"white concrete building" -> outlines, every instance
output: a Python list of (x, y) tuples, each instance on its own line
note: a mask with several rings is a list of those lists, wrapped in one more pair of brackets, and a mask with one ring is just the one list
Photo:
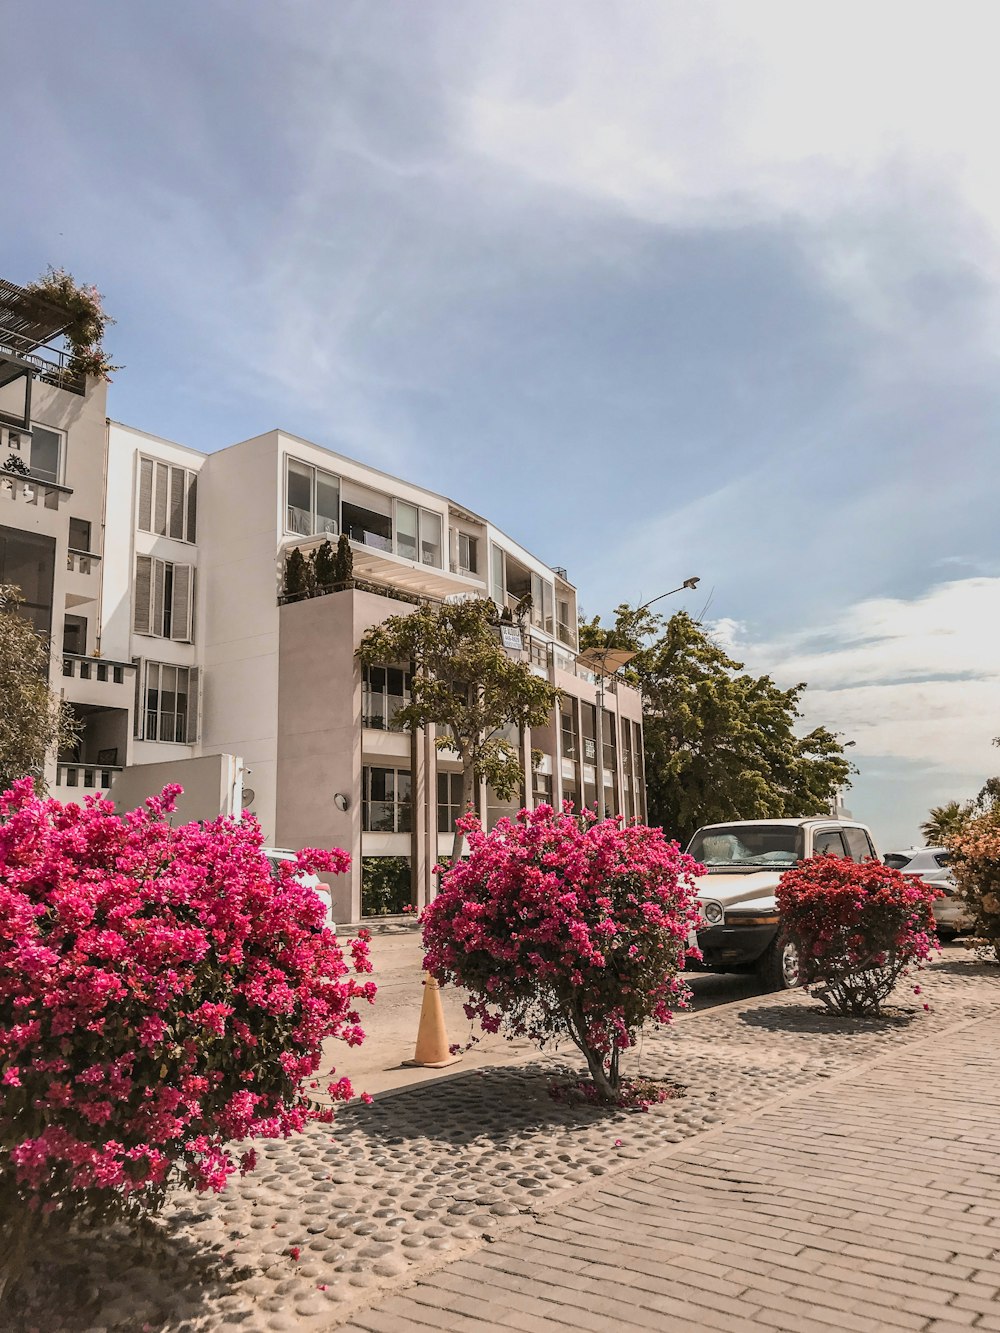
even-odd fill
[[(564, 571), (547, 566), (487, 520), (445, 497), (276, 430), (207, 455), (106, 419), (104, 383), (74, 381), (52, 349), (43, 320), (26, 336), (17, 332), (18, 288), (0, 289), (0, 464), (14, 456), (10, 471), (0, 467), (0, 581), (20, 583), (38, 628), (52, 636), (54, 682), (81, 715), (85, 729), (78, 754), (54, 757), (48, 777), (53, 794), (72, 801), (91, 788), (135, 792), (138, 766), (149, 765), (150, 791), (165, 779), (164, 763), (236, 755), (212, 771), (238, 802), (242, 780), (269, 842), (288, 847), (341, 845), (354, 854), (353, 874), (333, 884), (337, 920), (424, 902), (434, 887), (433, 865), (450, 844), (459, 791), (457, 764), (434, 748), (433, 737), (394, 731), (391, 717), (408, 690), (404, 666), (362, 672), (354, 652), (366, 628), (422, 600), (462, 595), (492, 596), (501, 607), (532, 593), (531, 627), (523, 648), (531, 664), (564, 692), (549, 725), (523, 737), (524, 803), (567, 800), (594, 805), (601, 790), (607, 811), (644, 818), (641, 704), (636, 692), (611, 681), (598, 708), (598, 682), (577, 660), (577, 594)], [(284, 562), (293, 546), (308, 550), (344, 532), (352, 544), (355, 585), (328, 595), (289, 602), (283, 595)], [(480, 811), (491, 824), (507, 810), (484, 788)]]

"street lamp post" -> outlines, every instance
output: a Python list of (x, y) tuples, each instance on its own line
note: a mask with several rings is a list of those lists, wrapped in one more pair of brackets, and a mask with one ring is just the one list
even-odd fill
[[(597, 790), (597, 812), (599, 818), (606, 818), (603, 726), (605, 687), (606, 679), (616, 676), (618, 671), (638, 654), (633, 651), (605, 646), (586, 649), (578, 657), (578, 661), (594, 672), (596, 679), (596, 706), (595, 747)], [(637, 613), (645, 610), (654, 603), (665, 597), (681, 591), (695, 589), (700, 581), (700, 577), (695, 576), (687, 579), (678, 587), (658, 595), (637, 608)], [(583, 774), (581, 773), (581, 787), (583, 784)]]

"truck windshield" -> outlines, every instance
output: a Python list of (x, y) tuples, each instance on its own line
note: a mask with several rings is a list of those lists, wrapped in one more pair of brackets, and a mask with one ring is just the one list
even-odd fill
[(773, 825), (735, 824), (730, 826), (716, 826), (700, 830), (695, 834), (688, 849), (689, 854), (710, 872), (755, 867), (771, 868), (792, 866), (802, 859), (804, 852), (802, 829), (794, 826)]

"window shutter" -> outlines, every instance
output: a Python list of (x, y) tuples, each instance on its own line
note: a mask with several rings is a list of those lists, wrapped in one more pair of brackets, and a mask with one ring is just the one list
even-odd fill
[(133, 657), (132, 661), (134, 668), (134, 704), (133, 737), (137, 739), (143, 739), (145, 714), (143, 686), (143, 666), (142, 659)]
[(196, 744), (199, 738), (200, 708), (200, 670), (196, 667), (192, 667), (189, 672), (187, 732), (186, 738), (187, 744)]
[(165, 591), (165, 562), (161, 560), (152, 560), (152, 588), (150, 626), (149, 632), (157, 636), (163, 636), (164, 601)]
[(186, 535), (188, 542), (196, 542), (197, 480), (197, 474), (188, 472), (187, 477), (188, 482), (187, 497), (187, 530)]
[(170, 469), (169, 514), (169, 530), (168, 534), (171, 538), (183, 540), (184, 536), (185, 496), (185, 472), (183, 468), (174, 467)]
[(144, 531), (151, 531), (152, 517), (153, 461), (141, 458), (139, 470), (139, 484), (138, 527)]
[(193, 579), (193, 566), (174, 564), (173, 571), (171, 621), (171, 638), (180, 641), (192, 641)]
[(167, 464), (156, 462), (155, 469), (154, 523), (153, 531), (159, 535), (167, 535), (167, 493), (168, 487), (169, 469)]
[(152, 560), (147, 556), (138, 556), (136, 563), (135, 596), (133, 620), (133, 629), (136, 633), (151, 634), (151, 596)]

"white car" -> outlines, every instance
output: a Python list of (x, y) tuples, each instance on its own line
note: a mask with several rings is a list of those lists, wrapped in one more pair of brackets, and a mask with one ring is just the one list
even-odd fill
[[(333, 917), (332, 901), (329, 889), (315, 874), (300, 871), (295, 875), (296, 882), (314, 890), (324, 904), (325, 913), (324, 926), (336, 934), (336, 927)], [(297, 854), (291, 850), (280, 848), (266, 847), (262, 849), (269, 864), (273, 876), (277, 880), (279, 864), (295, 861)]]
[(884, 859), (886, 864), (943, 892), (946, 896), (936, 899), (933, 909), (939, 935), (948, 938), (970, 928), (973, 923), (958, 892), (957, 885), (950, 868), (951, 855), (947, 848), (937, 847), (913, 848), (887, 854)]
[(770, 990), (792, 989), (799, 984), (799, 959), (794, 943), (782, 938), (775, 895), (783, 873), (809, 857), (831, 854), (859, 862), (879, 858), (869, 829), (853, 821), (820, 816), (807, 818), (738, 821), (703, 827), (696, 832), (687, 850), (706, 870), (696, 881), (700, 920), (693, 939), (703, 954), (697, 969), (713, 972), (757, 971)]

